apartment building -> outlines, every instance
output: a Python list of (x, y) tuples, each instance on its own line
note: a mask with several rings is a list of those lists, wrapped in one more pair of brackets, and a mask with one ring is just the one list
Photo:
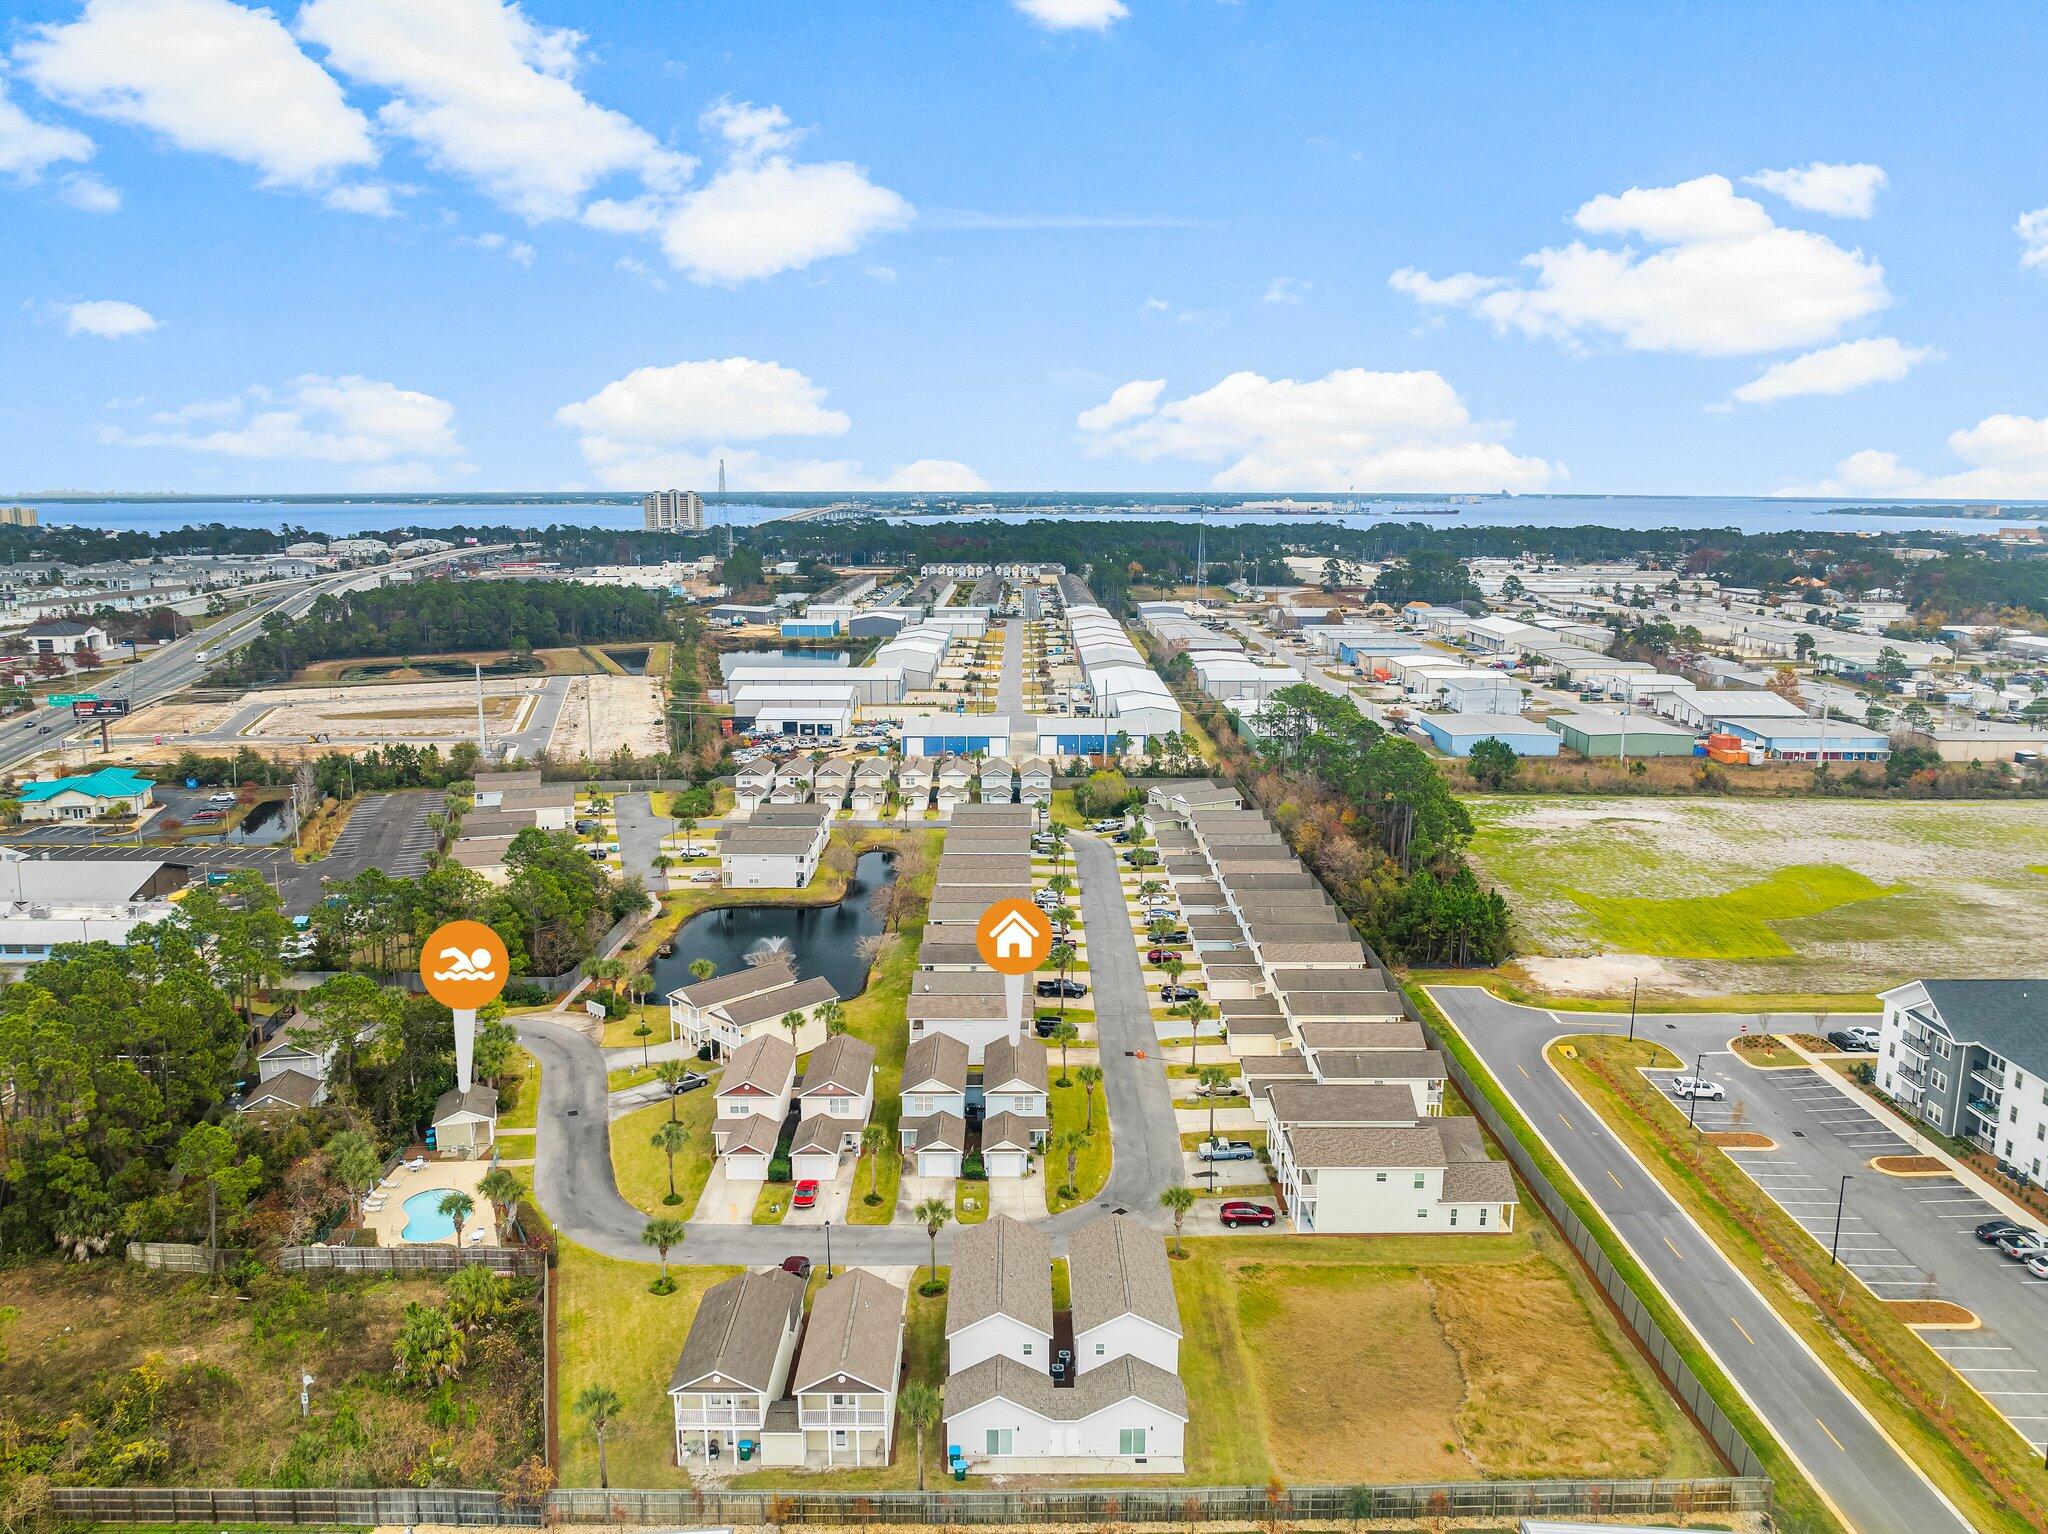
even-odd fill
[(1916, 980), (1879, 994), (1885, 1006), (1875, 1067), (1878, 1088), (1940, 1132), (1984, 1148), (2015, 1173), (2036, 1181), (2048, 1172), (2048, 979), (2008, 980)]

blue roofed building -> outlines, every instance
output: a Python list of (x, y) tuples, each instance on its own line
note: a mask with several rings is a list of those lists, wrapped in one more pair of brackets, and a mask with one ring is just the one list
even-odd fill
[(52, 821), (85, 820), (112, 814), (137, 814), (154, 807), (153, 782), (125, 768), (106, 768), (88, 775), (35, 781), (23, 785), (18, 792), (22, 821)]

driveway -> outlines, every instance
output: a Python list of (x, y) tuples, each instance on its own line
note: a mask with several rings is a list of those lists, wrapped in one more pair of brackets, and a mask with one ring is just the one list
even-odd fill
[[(1777, 1438), (1859, 1534), (1931, 1534), (1970, 1526), (1890, 1441), (1818, 1358), (1552, 1068), (1543, 1054), (1546, 1043), (1564, 1033), (1623, 1032), (1627, 1021), (1607, 1015), (1572, 1015), (1565, 1021), (1546, 1011), (1506, 1003), (1478, 986), (1440, 986), (1429, 993), (1664, 1293)], [(1736, 1019), (1652, 1016), (1637, 1029), (1685, 1057), (1721, 1047), (1735, 1029)]]
[(842, 1153), (835, 1175), (829, 1180), (820, 1180), (819, 1195), (813, 1208), (806, 1210), (792, 1207), (785, 1216), (783, 1226), (821, 1226), (828, 1221), (836, 1226), (844, 1225), (852, 1191), (857, 1157)]
[(663, 838), (673, 830), (674, 822), (654, 814), (649, 793), (619, 793), (613, 800), (619, 842), (622, 870), (625, 876), (639, 878), (644, 888), (656, 888), (656, 871), (653, 861), (662, 851)]
[(752, 1225), (753, 1213), (766, 1179), (742, 1179), (728, 1177), (724, 1162), (715, 1161), (690, 1222), (693, 1229), (699, 1225)]

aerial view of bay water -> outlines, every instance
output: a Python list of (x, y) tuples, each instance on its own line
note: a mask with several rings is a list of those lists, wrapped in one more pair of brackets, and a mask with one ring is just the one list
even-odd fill
[[(1053, 491), (948, 496), (792, 494), (706, 506), (709, 525), (753, 526), (808, 510), (834, 508), (900, 520), (1156, 520), (1265, 525), (1316, 522), (1355, 526), (1427, 518), (1435, 525), (1721, 529), (1753, 534), (1808, 530), (1819, 532), (1896, 532), (1908, 529), (1992, 533), (2000, 526), (2038, 526), (2048, 521), (2048, 504), (2031, 505), (1713, 496), (1218, 496), (1213, 493), (1118, 495)], [(638, 495), (534, 492), (458, 498), (445, 495), (192, 497), (188, 496), (16, 496), (46, 524), (149, 533), (200, 525), (303, 530), (334, 535), (401, 527), (422, 530), (485, 526), (639, 528), (643, 518)]]

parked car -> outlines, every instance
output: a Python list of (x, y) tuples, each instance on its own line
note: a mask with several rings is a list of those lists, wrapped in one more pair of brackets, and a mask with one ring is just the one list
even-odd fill
[(708, 1085), (708, 1076), (695, 1072), (686, 1072), (677, 1079), (672, 1095), (681, 1095)]
[(1704, 1078), (1688, 1076), (1681, 1076), (1674, 1079), (1671, 1085), (1673, 1096), (1682, 1099), (1696, 1099), (1714, 1101), (1725, 1099), (1726, 1091), (1720, 1084)]
[(1870, 1027), (1855, 1026), (1831, 1031), (1826, 1037), (1826, 1041), (1840, 1051), (1849, 1052), (1875, 1052), (1879, 1038), (1878, 1030)]
[(813, 1267), (811, 1259), (799, 1254), (786, 1257), (780, 1266), (783, 1271), (791, 1273), (800, 1278), (807, 1279)]
[(215, 793), (209, 796), (207, 801), (209, 805), (233, 806), (237, 801), (237, 796), (232, 792), (223, 791)]
[(795, 1184), (791, 1203), (792, 1209), (811, 1209), (815, 1207), (819, 1191), (819, 1182), (815, 1179), (802, 1179)]
[(1147, 962), (1157, 965), (1165, 963), (1172, 959), (1185, 957), (1175, 950), (1162, 947), (1155, 947), (1148, 950), (1146, 956)]
[(1270, 1206), (1247, 1200), (1229, 1200), (1222, 1203), (1219, 1210), (1220, 1222), (1227, 1228), (1233, 1229), (1249, 1224), (1264, 1228), (1273, 1226), (1276, 1219), (1276, 1211)]
[(2021, 1260), (2043, 1253), (2048, 1253), (2048, 1239), (2034, 1230), (2023, 1228), (1996, 1238), (1993, 1244), (2000, 1253), (2010, 1259)]
[(1256, 1150), (1249, 1142), (1240, 1140), (1226, 1140), (1219, 1138), (1202, 1142), (1197, 1151), (1199, 1159), (1206, 1162), (1256, 1160)]
[(690, 877), (691, 883), (705, 884), (718, 882), (721, 877), (719, 871), (706, 869), (694, 872)]
[(1036, 992), (1039, 997), (1054, 998), (1064, 997), (1070, 999), (1085, 997), (1088, 993), (1088, 986), (1083, 982), (1071, 979), (1052, 979), (1037, 982)]
[(1163, 1002), (1172, 1003), (1186, 1002), (1195, 999), (1197, 993), (1192, 988), (1171, 984), (1160, 987), (1160, 998)]
[(2025, 1266), (2031, 1275), (2039, 1279), (2048, 1279), (2048, 1253), (2038, 1253), (2025, 1259)]
[(1060, 1020), (1056, 1014), (1046, 1014), (1035, 1017), (1033, 1026), (1035, 1035), (1041, 1039), (1049, 1038), (1059, 1025)]
[(1976, 1239), (1989, 1245), (2008, 1233), (2023, 1231), (2027, 1228), (2011, 1220), (2003, 1218), (1997, 1218), (1978, 1225), (1975, 1229)]
[(1099, 819), (1090, 823), (1088, 829), (1093, 833), (1099, 834), (1112, 833), (1123, 829), (1125, 824), (1121, 817), (1111, 819)]
[(1236, 1081), (1228, 1081), (1214, 1086), (1198, 1085), (1195, 1092), (1196, 1097), (1209, 1098), (1236, 1098), (1245, 1096), (1245, 1090), (1241, 1083)]
[(1110, 834), (1110, 841), (1119, 844), (1129, 844), (1133, 839), (1133, 833), (1127, 829)]

